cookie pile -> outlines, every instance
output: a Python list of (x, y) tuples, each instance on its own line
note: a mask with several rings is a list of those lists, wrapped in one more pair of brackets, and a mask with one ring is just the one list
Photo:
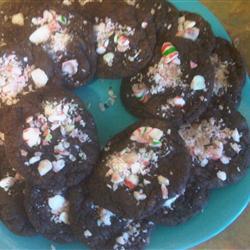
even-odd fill
[[(197, 14), (179, 11), (171, 4), (163, 0), (68, 0), (40, 1), (24, 0), (7, 2), (1, 5), (0, 18), (1, 23), (0, 72), (0, 112), (2, 118), (0, 124), (1, 137), (0, 152), (0, 217), (4, 224), (16, 234), (27, 236), (40, 234), (53, 241), (63, 243), (78, 240), (93, 249), (142, 249), (148, 244), (150, 235), (156, 223), (172, 226), (182, 223), (203, 210), (211, 190), (237, 182), (245, 175), (249, 162), (250, 138), (246, 120), (237, 110), (245, 80), (245, 68), (239, 52), (228, 41), (214, 36), (209, 23)], [(94, 77), (111, 78), (122, 78), (121, 89), (121, 99), (127, 110), (138, 118), (137, 122), (115, 136), (100, 150), (95, 122), (81, 101), (68, 90), (90, 83)]]

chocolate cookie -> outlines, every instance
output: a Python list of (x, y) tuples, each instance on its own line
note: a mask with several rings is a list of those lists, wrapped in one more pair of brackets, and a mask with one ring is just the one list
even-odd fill
[(124, 131), (121, 132), (112, 139), (103, 150), (99, 165), (95, 170), (89, 181), (90, 196), (100, 205), (125, 218), (137, 219), (145, 217), (152, 213), (163, 204), (167, 198), (171, 198), (181, 192), (186, 184), (189, 174), (191, 160), (188, 155), (181, 139), (175, 129), (167, 123), (155, 120), (141, 121), (129, 127)]
[(150, 239), (150, 235), (154, 226), (154, 223), (149, 221), (143, 220), (138, 222), (136, 221), (131, 221), (123, 231), (120, 235), (118, 235), (109, 241), (103, 248), (98, 248), (100, 249), (104, 249), (123, 250), (129, 250), (133, 249), (140, 250), (145, 248), (149, 243)]
[(210, 54), (214, 48), (215, 44), (215, 38), (213, 34), (213, 32), (210, 25), (204, 18), (197, 14), (189, 12), (181, 11), (178, 20), (178, 27), (177, 31), (176, 36), (188, 39), (194, 42), (194, 48), (192, 49), (197, 49), (202, 50), (204, 54), (210, 55)]
[(108, 1), (98, 2), (94, 1), (83, 6), (82, 11), (82, 15), (87, 16), (94, 25), (94, 29), (96, 41), (96, 51), (98, 55), (97, 72), (97, 77), (110, 78), (119, 78), (133, 75), (136, 72), (146, 66), (152, 56), (153, 48), (155, 44), (155, 32), (153, 23), (141, 21), (141, 16), (139, 19), (137, 10), (132, 6), (130, 6), (125, 3), (117, 1), (113, 2)]
[(197, 214), (202, 211), (208, 200), (209, 192), (207, 188), (200, 183), (198, 179), (191, 178), (188, 183), (186, 188), (183, 192), (183, 194), (177, 195), (173, 198), (169, 199), (164, 203), (163, 207), (156, 211), (154, 215), (150, 219), (156, 223), (162, 224), (168, 226), (174, 226), (178, 224), (183, 223)]
[(75, 238), (70, 227), (69, 216), (68, 217), (69, 210), (68, 191), (64, 190), (56, 191), (39, 189), (38, 187), (27, 186), (25, 193), (25, 208), (31, 223), (33, 224), (37, 231), (50, 240), (62, 243), (72, 242)]
[(244, 176), (248, 167), (250, 156), (250, 142), (248, 125), (244, 117), (238, 111), (226, 111), (220, 112), (217, 110), (213, 109), (207, 111), (205, 115), (195, 122), (190, 125), (185, 126), (180, 129), (179, 133), (184, 140), (187, 148), (192, 156), (195, 175), (198, 176), (199, 180), (208, 186), (208, 188), (215, 188), (220, 187), (237, 182)]
[(99, 156), (99, 146), (97, 140), (96, 128), (92, 116), (87, 111), (78, 98), (67, 92), (57, 89), (46, 89), (41, 93), (37, 94), (26, 99), (15, 109), (11, 113), (5, 120), (6, 128), (5, 135), (7, 156), (9, 157), (11, 165), (15, 168), (31, 183), (47, 189), (66, 187), (76, 185), (89, 175)]
[(3, 223), (7, 226), (9, 230), (19, 235), (26, 236), (31, 236), (37, 233), (30, 223), (24, 208), (24, 204), (23, 199), (24, 201), (25, 182), (24, 178), (11, 167), (5, 153), (3, 144), (0, 147), (0, 216)]
[(53, 75), (53, 64), (49, 58), (41, 49), (37, 48), (33, 48), (25, 43), (23, 43), (13, 46), (5, 46), (1, 48), (0, 55), (0, 112), (4, 113), (8, 107), (13, 106), (19, 102), (23, 98), (28, 94), (39, 91), (51, 83), (51, 79)]
[(99, 206), (94, 203), (89, 197), (88, 192), (85, 186), (82, 184), (77, 187), (73, 188), (70, 193), (70, 219), (72, 228), (75, 234), (80, 241), (88, 245), (93, 249), (100, 248), (116, 235), (122, 232), (122, 231), (128, 222), (126, 219), (117, 216), (110, 211)]
[(215, 77), (214, 88), (213, 93), (212, 104), (220, 107), (221, 108), (228, 106), (232, 108), (236, 107), (239, 105), (241, 98), (241, 94), (244, 84), (245, 84), (246, 74), (245, 66), (242, 58), (238, 50), (229, 42), (221, 38), (217, 37), (215, 47), (210, 57), (213, 65), (215, 69)]
[(176, 38), (169, 42), (157, 44), (153, 58), (147, 68), (130, 78), (123, 78), (121, 88), (121, 98), (125, 106), (130, 112), (136, 116), (144, 118), (158, 118), (167, 120), (179, 125), (190, 122), (197, 118), (207, 107), (211, 98), (213, 88), (214, 76), (214, 71), (210, 61), (206, 56), (199, 51), (190, 51), (193, 46), (193, 42), (189, 40), (181, 38)]
[(25, 29), (29, 30), (29, 35), (27, 38), (31, 43), (42, 48), (54, 61), (57, 75), (60, 77), (64, 86), (69, 88), (78, 87), (85, 84), (93, 78), (96, 68), (96, 56), (94, 39), (93, 26), (84, 18), (74, 12), (65, 10), (55, 3), (54, 5), (48, 1), (42, 4), (40, 8), (35, 12), (28, 14), (29, 22), (26, 22)]

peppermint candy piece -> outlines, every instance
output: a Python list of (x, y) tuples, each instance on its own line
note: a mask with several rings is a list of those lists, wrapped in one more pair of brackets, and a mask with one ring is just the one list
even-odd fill
[(163, 55), (166, 59), (165, 62), (168, 63), (172, 62), (173, 60), (177, 58), (179, 54), (175, 46), (173, 46), (173, 44), (169, 42), (165, 42), (165, 44), (164, 42), (161, 49), (162, 57)]
[(45, 26), (42, 26), (37, 29), (30, 35), (29, 40), (33, 43), (37, 45), (38, 45), (45, 42), (49, 40), (51, 33), (49, 28), (48, 25), (43, 25)]
[(18, 13), (13, 15), (11, 20), (12, 24), (20, 26), (24, 26), (24, 17), (22, 13)]
[(135, 141), (139, 143), (147, 144), (152, 147), (161, 147), (162, 144), (161, 141), (160, 141), (163, 136), (163, 131), (157, 128), (147, 127), (140, 127), (133, 132), (130, 138), (130, 140)]
[(72, 76), (76, 74), (78, 70), (78, 65), (79, 65), (77, 60), (75, 59), (71, 59), (73, 60), (69, 60), (62, 63), (62, 70), (63, 74), (70, 76)]
[(205, 79), (204, 77), (200, 75), (196, 75), (196, 77), (195, 75), (191, 83), (191, 89), (195, 91), (201, 90), (205, 90), (206, 88)]
[(31, 76), (33, 81), (35, 84), (37, 88), (41, 88), (45, 86), (47, 83), (49, 79), (48, 78), (45, 72), (39, 68), (36, 69), (31, 72)]
[(31, 147), (39, 145), (41, 142), (40, 134), (41, 134), (40, 130), (37, 128), (28, 128), (23, 131), (23, 138), (25, 142), (26, 142), (29, 147)]
[(52, 163), (49, 160), (45, 159), (46, 160), (42, 160), (39, 164), (38, 167), (38, 171), (41, 177), (42, 176), (43, 176), (47, 174), (53, 167)]
[(132, 90), (135, 96), (140, 102), (144, 103), (148, 102), (149, 98), (149, 92), (145, 84), (141, 83), (143, 84), (135, 84), (132, 86)]

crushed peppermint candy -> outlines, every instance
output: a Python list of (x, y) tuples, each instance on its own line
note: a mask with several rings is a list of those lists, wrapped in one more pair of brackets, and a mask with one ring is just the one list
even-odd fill
[(157, 159), (158, 159), (157, 155), (153, 150), (149, 150), (149, 151), (144, 148), (139, 149), (138, 152), (132, 149), (126, 148), (120, 152), (112, 154), (109, 158), (106, 164), (109, 168), (108, 172), (106, 173), (106, 177), (110, 177), (110, 179), (113, 185), (112, 188), (115, 192), (119, 186), (125, 186), (129, 189), (132, 190), (139, 185), (139, 177), (140, 175), (144, 176), (148, 174), (151, 170), (148, 166), (157, 168)]
[(102, 55), (106, 53), (108, 47), (111, 42), (112, 37), (116, 46), (115, 49), (119, 52), (124, 53), (128, 50), (130, 49), (130, 42), (129, 37), (134, 35), (135, 31), (135, 29), (133, 29), (129, 26), (119, 24), (112, 21), (111, 18), (106, 17), (103, 21), (99, 20), (99, 21), (94, 27), (94, 29), (96, 36), (97, 47), (96, 52), (100, 55)]
[(162, 143), (161, 144), (161, 140), (164, 134), (163, 131), (157, 128), (147, 127), (140, 127), (133, 132), (130, 138), (130, 140), (135, 141), (139, 143), (146, 144), (152, 147), (161, 147)]
[[(29, 148), (34, 148), (38, 150), (32, 155), (30, 155), (29, 161), (24, 164), (28, 166), (36, 166), (41, 177), (52, 171), (56, 173), (60, 172), (67, 164), (67, 162), (72, 162), (77, 160), (81, 162), (87, 158), (86, 154), (82, 150), (78, 144), (87, 143), (91, 141), (88, 135), (83, 131), (86, 125), (80, 114), (81, 108), (72, 100), (68, 102), (65, 98), (59, 101), (46, 101), (42, 103), (43, 112), (27, 118), (24, 130), (23, 131), (23, 138)], [(39, 152), (44, 147), (49, 146), (53, 143), (54, 151), (52, 151), (52, 158), (48, 159), (44, 159), (43, 153)], [(28, 153), (23, 147), (20, 151), (22, 156), (27, 157)], [(56, 135), (60, 136), (60, 140), (54, 142)], [(75, 142), (75, 144), (72, 143), (72, 138)]]
[(196, 41), (200, 33), (200, 29), (196, 27), (196, 21), (186, 20), (185, 16), (181, 16), (183, 17), (178, 18), (178, 31), (176, 35), (184, 38), (189, 39), (193, 41)]
[(32, 24), (37, 27), (35, 31), (30, 35), (29, 40), (33, 43), (37, 45), (42, 45), (43, 49), (49, 53), (56, 61), (60, 59), (59, 54), (65, 53), (68, 45), (73, 39), (71, 35), (68, 30), (68, 26), (70, 22), (70, 17), (68, 18), (55, 12), (54, 10), (44, 10), (42, 17), (36, 17), (32, 18)]
[(217, 54), (214, 54), (210, 56), (210, 59), (214, 67), (215, 71), (215, 78), (213, 92), (214, 95), (219, 96), (223, 95), (227, 90), (229, 86), (228, 82), (229, 72), (228, 65), (229, 65), (227, 61), (224, 61), (224, 62), (220, 60)]
[(68, 211), (69, 213), (69, 203), (62, 195), (58, 194), (54, 196), (49, 198), (48, 199), (48, 204), (51, 210), (52, 215), (51, 220), (52, 221), (53, 221), (56, 223), (60, 223), (69, 224)]
[(29, 65), (25, 59), (28, 58), (19, 59), (13, 51), (11, 54), (4, 54), (0, 58), (0, 94), (1, 102), (7, 105), (12, 105), (17, 103), (19, 99), (18, 98), (19, 94), (23, 95), (29, 92), (32, 92), (35, 88), (40, 88), (46, 85), (48, 81), (48, 77), (43, 70), (38, 68), (36, 69), (34, 65)]
[(182, 80), (182, 73), (179, 60), (176, 60), (176, 59), (169, 63), (166, 57), (162, 56), (158, 64), (156, 64), (153, 66), (149, 67), (147, 75), (148, 76), (150, 81), (155, 83), (151, 85), (150, 92), (153, 96), (155, 94), (164, 93), (168, 87), (169, 88), (184, 87)]
[[(210, 159), (215, 161), (220, 160), (224, 165), (230, 164), (231, 158), (225, 155), (224, 146), (227, 143), (235, 148), (235, 152), (240, 152), (241, 146), (237, 143), (240, 143), (240, 139), (242, 135), (239, 133), (237, 128), (233, 130), (226, 128), (222, 128), (226, 126), (225, 125), (222, 119), (218, 121), (213, 118), (208, 119), (210, 120), (203, 120), (199, 123), (194, 123), (194, 124), (182, 127), (179, 131), (179, 133), (184, 140), (189, 151), (193, 158), (199, 161), (202, 167), (205, 167), (208, 163)], [(233, 142), (229, 142), (233, 140)]]

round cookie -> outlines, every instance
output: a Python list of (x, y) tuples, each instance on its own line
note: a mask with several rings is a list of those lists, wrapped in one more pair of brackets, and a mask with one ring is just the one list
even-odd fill
[(140, 250), (145, 249), (145, 248), (149, 243), (150, 239), (150, 235), (153, 229), (154, 225), (154, 223), (149, 221), (143, 220), (141, 221), (131, 221), (123, 231), (120, 235), (117, 235), (106, 244), (103, 248), (99, 248), (99, 249), (103, 249), (124, 250), (129, 250), (133, 249)]
[(6, 152), (12, 166), (16, 169), (31, 183), (47, 189), (57, 189), (71, 186), (79, 183), (90, 174), (98, 159), (99, 155), (99, 146), (94, 121), (91, 115), (82, 104), (78, 98), (67, 92), (57, 89), (47, 89), (43, 92), (27, 98), (7, 117), (5, 122), (6, 126), (5, 137)]
[(86, 244), (93, 249), (97, 249), (104, 245), (112, 238), (123, 230), (128, 221), (112, 213), (112, 212), (97, 205), (89, 198), (88, 192), (83, 184), (71, 189), (70, 196), (70, 219), (72, 228), (75, 234), (80, 241)]
[(93, 78), (96, 68), (96, 56), (94, 39), (93, 26), (85, 18), (80, 16), (74, 12), (66, 10), (55, 3), (53, 6), (53, 3), (46, 2), (40, 6), (36, 12), (29, 13), (29, 22), (26, 22), (25, 29), (29, 30), (29, 34), (27, 38), (34, 45), (42, 48), (51, 58), (55, 64), (55, 71), (57, 76), (60, 77), (63, 86), (70, 88), (78, 87), (85, 84)]
[(53, 74), (53, 64), (49, 58), (41, 49), (37, 48), (33, 48), (25, 43), (19, 43), (18, 45), (6, 46), (2, 47), (0, 53), (0, 112), (5, 113), (7, 107), (13, 106), (23, 99), (28, 94), (39, 91), (45, 87), (45, 86), (50, 85)]
[(2, 144), (0, 147), (0, 209), (0, 217), (3, 223), (7, 226), (9, 230), (19, 235), (26, 236), (31, 236), (37, 234), (31, 223), (30, 223), (24, 208), (24, 201), (25, 182), (24, 178), (11, 167), (5, 153), (4, 147)]
[(167, 198), (171, 198), (182, 191), (186, 184), (189, 174), (191, 161), (181, 139), (173, 127), (167, 123), (155, 120), (145, 120), (137, 123), (129, 127), (115, 136), (107, 145), (103, 150), (100, 162), (98, 166), (95, 170), (88, 183), (90, 194), (94, 201), (103, 207), (122, 217), (133, 219), (139, 219), (147, 216), (151, 214), (164, 203)]
[(221, 112), (215, 109), (211, 109), (206, 112), (206, 114), (197, 121), (180, 129), (179, 133), (186, 143), (186, 146), (192, 157), (194, 169), (193, 170), (199, 181), (205, 184), (209, 188), (216, 188), (225, 186), (239, 181), (246, 173), (250, 158), (250, 141), (248, 125), (244, 117), (237, 111), (226, 111)]
[(168, 200), (164, 203), (163, 207), (156, 211), (154, 215), (149, 218), (156, 223), (162, 224), (168, 226), (174, 226), (183, 223), (194, 216), (202, 211), (204, 207), (207, 203), (209, 194), (208, 189), (199, 182), (198, 179), (192, 178), (188, 183), (186, 188), (183, 192), (183, 194), (178, 195)]
[(178, 27), (177, 31), (176, 36), (188, 39), (194, 42), (194, 50), (197, 49), (202, 50), (206, 55), (210, 55), (215, 45), (215, 38), (213, 34), (213, 32), (209, 23), (201, 16), (197, 14), (189, 12), (182, 11), (179, 15), (178, 22)]
[(97, 70), (97, 76), (104, 78), (119, 78), (133, 75), (136, 72), (146, 66), (152, 56), (153, 48), (155, 44), (155, 33), (154, 24), (151, 22), (146, 22), (142, 21), (141, 16), (139, 18), (138, 11), (134, 7), (118, 1), (115, 2), (106, 1), (102, 2), (92, 2), (85, 5), (82, 9), (82, 14), (85, 16), (89, 16), (90, 21), (94, 24), (94, 29), (96, 41), (96, 51), (98, 55)]
[(39, 189), (38, 187), (33, 186), (27, 186), (25, 190), (25, 208), (31, 223), (35, 227), (38, 232), (50, 240), (57, 242), (62, 243), (72, 242), (75, 238), (72, 231), (70, 226), (69, 215), (69, 208), (68, 193), (70, 192), (65, 190), (65, 189), (57, 191)]
[(245, 83), (246, 76), (246, 72), (244, 63), (242, 58), (238, 50), (229, 42), (221, 38), (217, 37), (216, 40), (215, 47), (210, 57), (212, 64), (215, 69), (215, 77), (214, 88), (213, 93), (212, 104), (216, 106), (236, 108), (240, 104), (241, 98), (241, 93)]
[(197, 50), (191, 52), (190, 49), (193, 48), (193, 42), (189, 40), (181, 38), (176, 38), (169, 42), (161, 43), (156, 46), (153, 58), (148, 67), (130, 78), (123, 78), (121, 88), (121, 98), (126, 108), (134, 115), (143, 118), (157, 118), (167, 120), (179, 125), (190, 122), (197, 118), (207, 107), (211, 98), (213, 87), (214, 75), (214, 71), (210, 61), (207, 57)]

